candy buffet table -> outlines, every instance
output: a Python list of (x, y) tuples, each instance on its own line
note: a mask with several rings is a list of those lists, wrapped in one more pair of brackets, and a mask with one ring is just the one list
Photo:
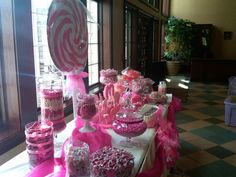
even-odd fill
[[(171, 95), (168, 100), (169, 100), (167, 105), (161, 106), (165, 109), (159, 109), (163, 111), (160, 112), (162, 117), (159, 121), (159, 126), (156, 130), (152, 128), (148, 128), (143, 134), (133, 139), (141, 143), (141, 146), (135, 146), (131, 148), (124, 148), (132, 154), (134, 155), (134, 160), (135, 164), (132, 173), (132, 177), (151, 177), (149, 176), (161, 177), (166, 176), (167, 169), (174, 165), (175, 162), (178, 157), (178, 133), (176, 128), (175, 117), (175, 112), (180, 111), (181, 109), (181, 101)], [(53, 169), (53, 160), (47, 160), (43, 167), (37, 168), (37, 167), (33, 170), (29, 170), (28, 158), (27, 151), (22, 152), (1, 166), (0, 167), (0, 171), (1, 177), (17, 176), (18, 177), (24, 176), (31, 177), (51, 176), (57, 177), (63, 177), (63, 173), (59, 170), (59, 172), (54, 176)], [(67, 125), (66, 129), (57, 136), (57, 141), (62, 143), (73, 133), (79, 131), (73, 131), (75, 127), (75, 122), (71, 120)], [(124, 137), (118, 135), (111, 129), (107, 129), (107, 133), (110, 135), (104, 134), (110, 137), (110, 144), (115, 147), (122, 148), (119, 143)], [(100, 141), (104, 143), (106, 138), (104, 136), (100, 136), (98, 141), (96, 135), (99, 133), (97, 132), (92, 134), (91, 138), (86, 137), (92, 142), (94, 142), (94, 138), (98, 142)], [(44, 168), (48, 165), (50, 168), (47, 172)], [(82, 134), (82, 138), (87, 136), (84, 134)], [(90, 151), (93, 149), (91, 147)], [(39, 173), (40, 175), (36, 175)]]
[[(129, 148), (124, 148), (128, 151), (134, 155), (135, 166), (134, 166), (132, 174), (132, 177), (135, 177), (140, 171), (144, 170), (151, 165), (154, 158), (153, 152), (155, 152), (155, 148), (152, 144), (155, 133), (154, 129), (147, 129), (144, 134), (133, 139), (140, 141), (138, 142), (141, 142), (141, 146)], [(1, 177), (18, 176), (16, 177), (26, 176), (30, 171), (28, 163), (28, 156), (26, 151), (23, 151), (23, 152), (19, 154), (4, 164), (0, 167), (0, 171)], [(63, 142), (71, 135), (71, 131), (73, 130), (75, 126), (74, 121), (71, 121), (71, 122), (67, 124), (67, 128), (59, 135), (59, 141)], [(125, 137), (122, 137), (116, 134), (112, 129), (108, 129), (108, 133), (111, 135), (112, 139), (112, 146), (119, 147), (121, 148), (119, 144), (119, 142)]]

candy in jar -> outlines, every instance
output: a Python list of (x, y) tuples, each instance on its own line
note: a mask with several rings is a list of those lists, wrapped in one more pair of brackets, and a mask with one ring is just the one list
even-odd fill
[(56, 132), (63, 130), (66, 126), (66, 124), (64, 118), (63, 98), (63, 95), (62, 82), (61, 78), (53, 74), (49, 74), (40, 78), (40, 93), (41, 109), (41, 113), (42, 119), (44, 119), (52, 121), (54, 130)]
[(164, 81), (160, 81), (158, 87), (158, 92), (161, 94), (166, 94), (167, 89), (166, 82)]
[(39, 121), (37, 121), (26, 124), (25, 128), (26, 144), (26, 150), (28, 155), (30, 167), (34, 167), (51, 158), (53, 158), (54, 153), (53, 134), (53, 124), (51, 121), (45, 120), (43, 122)]
[(95, 96), (93, 95), (86, 94), (82, 95), (79, 95), (78, 98), (78, 105), (77, 114), (83, 119), (90, 119), (96, 114), (97, 110), (95, 103)]
[(113, 69), (107, 69), (105, 70), (101, 70), (100, 73), (100, 81), (101, 83), (106, 85), (107, 84), (112, 83), (116, 83), (117, 81), (117, 79), (118, 71)]
[(65, 146), (65, 153), (66, 171), (66, 177), (89, 177), (90, 175), (90, 169), (89, 150), (89, 146), (85, 142), (79, 141), (74, 141), (73, 142), (72, 137), (67, 143)]

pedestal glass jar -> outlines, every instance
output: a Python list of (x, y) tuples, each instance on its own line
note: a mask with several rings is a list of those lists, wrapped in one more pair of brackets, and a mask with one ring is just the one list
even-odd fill
[(95, 99), (95, 95), (91, 94), (79, 94), (78, 97), (78, 104), (77, 115), (81, 117), (81, 118), (84, 122), (84, 126), (78, 131), (83, 132), (92, 132), (96, 130), (93, 126), (91, 126), (90, 122), (93, 117), (97, 112), (96, 104)]
[(46, 121), (40, 122), (42, 121), (37, 121), (29, 123), (25, 126), (26, 146), (26, 150), (28, 154), (30, 167), (34, 167), (38, 165), (44, 161), (50, 158), (53, 158), (54, 153), (53, 134), (53, 123), (50, 121), (44, 120)]
[(143, 121), (142, 115), (136, 112), (132, 112), (124, 111), (125, 112), (120, 112), (116, 114), (116, 119), (113, 123), (113, 130), (118, 134), (122, 136), (126, 137), (125, 141), (122, 140), (120, 143), (121, 146), (127, 147), (140, 146), (141, 144), (141, 142), (135, 142), (132, 138), (140, 135), (144, 133), (147, 128), (147, 126), (146, 122)]
[(53, 122), (54, 133), (55, 132), (59, 132), (63, 130), (66, 126), (66, 124), (64, 118), (63, 98), (63, 96), (62, 79), (58, 76), (54, 74), (43, 75), (39, 80), (40, 86), (40, 92), (41, 112), (41, 119), (44, 120), (49, 120)]
[(65, 146), (65, 153), (66, 171), (66, 177), (89, 177), (90, 175), (90, 169), (89, 150), (89, 146), (85, 142), (77, 141), (75, 142), (71, 140), (69, 140), (69, 141)]
[(146, 94), (151, 93), (152, 89), (152, 86), (154, 83), (155, 82), (148, 78), (137, 78), (139, 79), (132, 80), (131, 88), (132, 92), (134, 92), (138, 94), (142, 95)]

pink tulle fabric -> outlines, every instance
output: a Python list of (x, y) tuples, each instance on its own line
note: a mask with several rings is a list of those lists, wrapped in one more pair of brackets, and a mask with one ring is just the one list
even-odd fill
[[(90, 154), (101, 148), (107, 146), (111, 146), (111, 142), (112, 140), (110, 135), (104, 129), (100, 128), (100, 126), (94, 124), (93, 126), (97, 127), (95, 132), (83, 133), (79, 133), (79, 128), (83, 126), (83, 121), (79, 118), (77, 118), (75, 124), (76, 124), (76, 128), (72, 131), (72, 137), (73, 141), (81, 141), (86, 142), (89, 146), (90, 150)], [(51, 177), (64, 177), (66, 172), (65, 170), (64, 157), (64, 151), (63, 151), (65, 143), (70, 139), (68, 138), (65, 142), (62, 148), (62, 152), (61, 157), (62, 158), (50, 159), (44, 162), (37, 166), (29, 172), (26, 176), (29, 177), (40, 177), (44, 176)]]
[(151, 169), (149, 169), (137, 175), (137, 177), (161, 177), (165, 169), (168, 169), (174, 166), (175, 163), (179, 156), (178, 148), (179, 146), (179, 139), (178, 132), (176, 128), (175, 115), (176, 112), (181, 110), (181, 100), (175, 97), (173, 97), (173, 99), (169, 106), (168, 111), (167, 120), (160, 118), (162, 119), (158, 118), (161, 117), (157, 115), (158, 122), (157, 129), (155, 137), (155, 142), (156, 152), (155, 161)]
[(92, 153), (101, 148), (107, 146), (111, 146), (112, 139), (110, 135), (105, 131), (107, 130), (102, 129), (99, 125), (91, 123), (96, 128), (96, 132), (82, 133), (79, 132), (79, 128), (83, 126), (83, 124), (82, 120), (78, 117), (76, 120), (76, 126), (77, 128), (73, 130), (72, 135), (73, 140), (79, 140), (84, 142), (88, 144), (89, 145), (90, 153)]
[(82, 72), (78, 74), (68, 74), (67, 77), (66, 86), (65, 86), (67, 91), (70, 93), (72, 93), (74, 91), (80, 91), (82, 93), (86, 93), (86, 89), (84, 84), (83, 79), (84, 78), (88, 77), (88, 73), (84, 72)]

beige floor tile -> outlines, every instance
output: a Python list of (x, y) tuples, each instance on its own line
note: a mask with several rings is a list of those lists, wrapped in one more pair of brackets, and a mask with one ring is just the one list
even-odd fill
[(186, 141), (192, 141), (198, 138), (199, 136), (196, 135), (189, 132), (184, 132), (179, 134), (180, 138)]
[(194, 104), (202, 103), (206, 101), (207, 100), (197, 97), (189, 97), (188, 100), (189, 103)]
[(199, 137), (199, 138), (192, 141), (191, 140), (191, 144), (195, 145), (196, 146), (201, 149), (207, 149), (215, 146), (218, 145), (214, 143), (207, 140), (203, 138)]
[(225, 116), (223, 115), (221, 116), (215, 116), (215, 118), (220, 120), (224, 121)]
[(233, 155), (225, 158), (223, 160), (232, 165), (236, 167), (236, 154)]
[(189, 92), (189, 97), (197, 97), (201, 95), (201, 93), (195, 92)]
[(200, 164), (194, 160), (186, 156), (182, 156), (184, 157), (180, 157), (179, 161), (178, 159), (176, 163), (177, 168), (178, 168), (184, 171), (187, 171), (198, 167)]
[(218, 144), (216, 144), (198, 136), (189, 132), (184, 132), (179, 134), (180, 138), (196, 146), (201, 149), (207, 149), (215, 146)]
[(205, 121), (199, 120), (198, 121), (194, 121), (192, 122), (179, 125), (177, 126), (183, 129), (188, 131), (196, 129), (201, 128), (212, 125), (211, 123)]
[(200, 165), (204, 165), (215, 161), (219, 159), (220, 158), (218, 158), (211, 154), (205, 151), (198, 151), (200, 152), (196, 152), (192, 154), (191, 154), (187, 156), (194, 160), (198, 162)]
[[(214, 106), (214, 107), (222, 109), (224, 109), (224, 105), (222, 104), (217, 104), (215, 105)], [(222, 102), (223, 104), (223, 101), (220, 101), (217, 103)], [(223, 115), (224, 115), (224, 114), (223, 113)]]
[(236, 153), (236, 140), (232, 141), (221, 145), (223, 147), (235, 153)]
[[(224, 98), (227, 98), (228, 95), (225, 93), (214, 93), (214, 95), (220, 96)], [(219, 90), (219, 92), (225, 91), (223, 90)]]
[(202, 113), (200, 112), (199, 112), (192, 110), (186, 110), (184, 111), (183, 112), (183, 113), (191, 116), (197, 119), (201, 119), (199, 120), (210, 118), (210, 116)]
[(236, 132), (236, 126), (228, 126), (224, 124), (226, 123), (221, 123), (216, 126), (219, 126), (226, 129), (231, 131)]
[(189, 109), (195, 109), (205, 107), (207, 106), (207, 104), (200, 102), (197, 103), (188, 105), (185, 105), (183, 106)]

